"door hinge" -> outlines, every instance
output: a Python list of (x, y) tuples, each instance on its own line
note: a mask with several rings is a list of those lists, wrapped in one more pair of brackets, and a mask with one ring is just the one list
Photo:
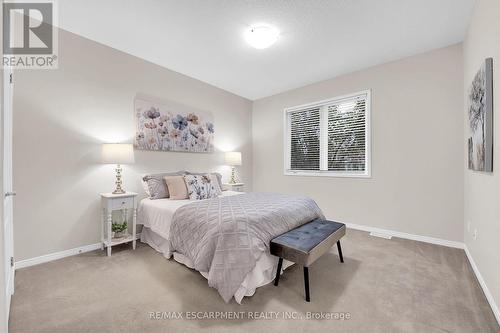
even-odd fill
[(10, 261), (11, 267), (14, 267), (14, 258), (12, 257), (10, 257)]
[(10, 73), (10, 82), (12, 85), (13, 81), (13, 75), (14, 74)]

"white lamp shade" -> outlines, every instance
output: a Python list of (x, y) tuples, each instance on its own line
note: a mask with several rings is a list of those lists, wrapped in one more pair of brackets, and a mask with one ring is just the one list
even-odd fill
[(242, 164), (242, 159), (241, 152), (226, 152), (225, 155), (225, 161), (227, 165), (234, 166), (238, 166)]
[(102, 144), (102, 162), (108, 164), (134, 164), (134, 153), (132, 144)]

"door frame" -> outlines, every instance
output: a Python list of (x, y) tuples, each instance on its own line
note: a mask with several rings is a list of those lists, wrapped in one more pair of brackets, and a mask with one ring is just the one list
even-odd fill
[[(1, 121), (2, 131), (1, 153), (2, 159), (2, 197), (3, 201), (2, 206), (2, 219), (3, 249), (4, 281), (3, 292), (5, 293), (6, 319), (7, 330), (10, 311), (11, 297), (14, 292), (14, 282), (15, 270), (13, 256), (14, 249), (13, 244), (13, 219), (12, 170), (12, 140), (13, 102), (13, 72), (12, 68), (3, 67), (3, 88), (2, 123)], [(10, 145), (7, 150), (6, 143)]]

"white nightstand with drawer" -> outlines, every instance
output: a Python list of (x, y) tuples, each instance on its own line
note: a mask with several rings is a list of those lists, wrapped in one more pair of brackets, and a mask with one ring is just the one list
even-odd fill
[(227, 184), (223, 184), (224, 191), (225, 190), (229, 190), (239, 192), (244, 192), (244, 183), (233, 183), (235, 184), (225, 183)]
[[(123, 194), (101, 193), (101, 204), (102, 216), (101, 235), (102, 249), (107, 248), (107, 255), (110, 257), (112, 246), (129, 242), (132, 242), (133, 249), (135, 250), (137, 237), (136, 232), (137, 201), (137, 193), (131, 192), (127, 192)], [(119, 238), (112, 238), (112, 212), (119, 210), (126, 210), (125, 214), (128, 218), (128, 210), (132, 209), (132, 234)]]

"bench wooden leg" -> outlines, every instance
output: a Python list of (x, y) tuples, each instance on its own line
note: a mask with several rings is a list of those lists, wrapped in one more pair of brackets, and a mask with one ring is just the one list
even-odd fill
[(304, 276), (305, 292), (305, 296), (306, 302), (310, 302), (310, 297), (309, 284), (309, 280), (308, 267), (303, 267), (304, 272)]
[(281, 272), (282, 265), (283, 261), (283, 258), (279, 258), (279, 259), (276, 275), (274, 283), (275, 286), (278, 286), (280, 276)]
[(339, 239), (337, 242), (337, 247), (340, 260), (341, 263), (345, 263), (344, 262), (341, 246), (340, 241)]

